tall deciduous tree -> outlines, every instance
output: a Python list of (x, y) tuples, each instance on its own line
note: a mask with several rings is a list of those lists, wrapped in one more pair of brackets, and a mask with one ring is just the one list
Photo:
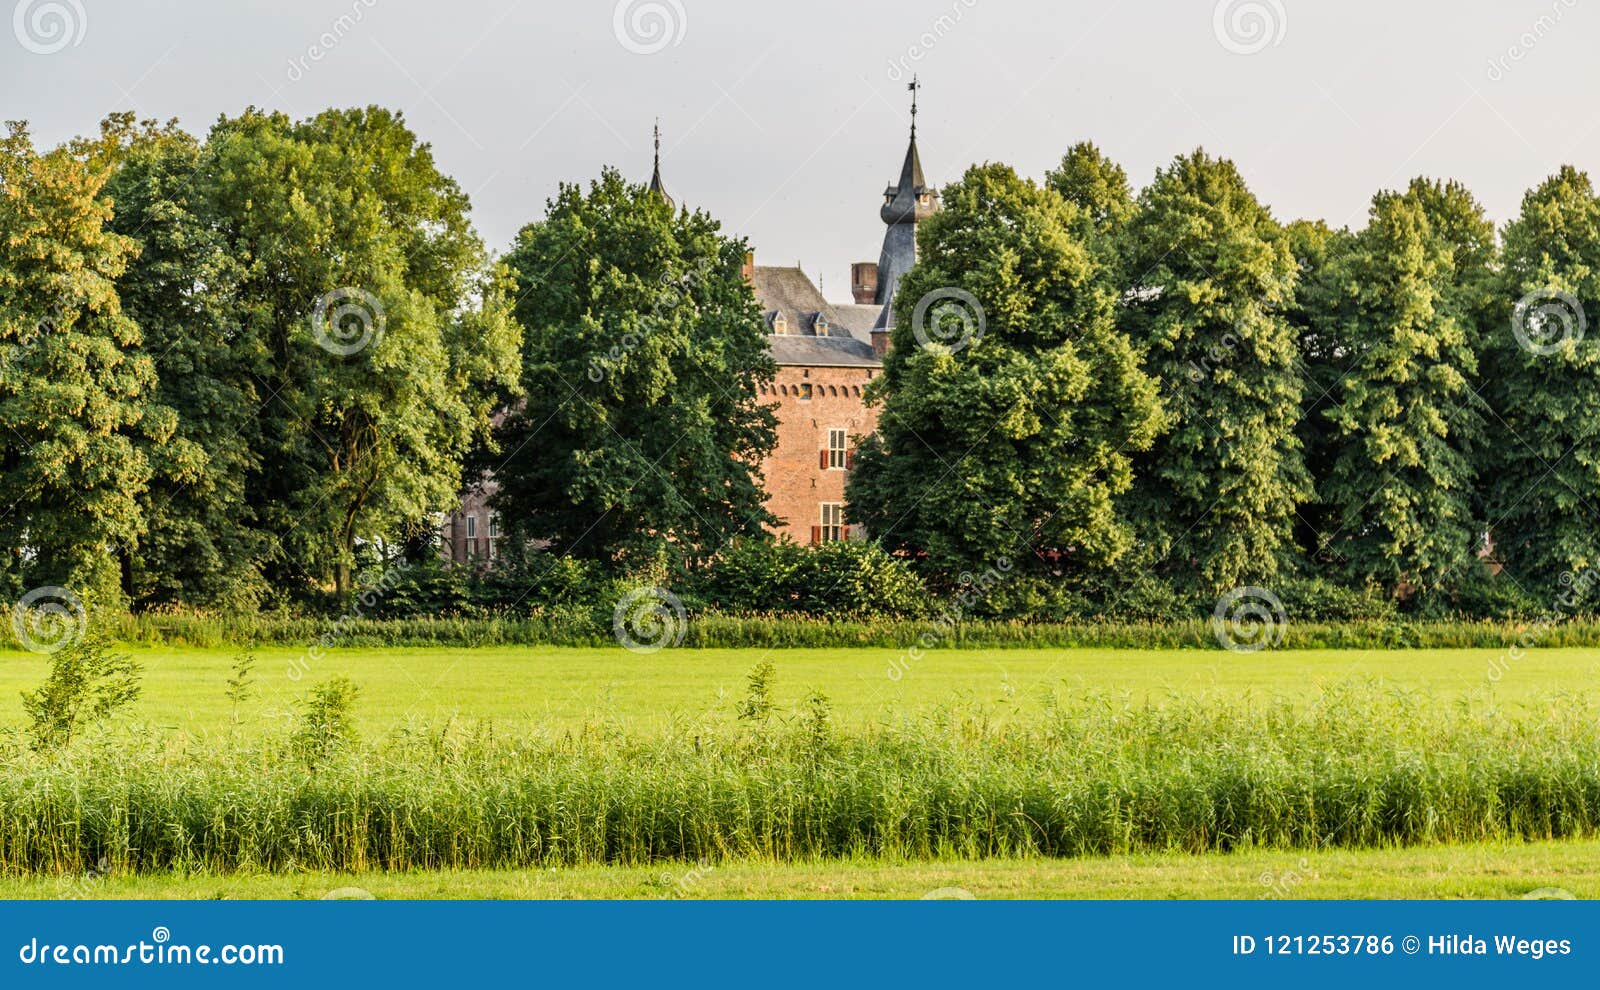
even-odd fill
[[(1299, 271), (1293, 304), (1286, 315), (1296, 334), (1304, 383), (1302, 403), (1296, 431), (1301, 440), (1305, 464), (1320, 495), (1320, 482), (1328, 477), (1336, 450), (1332, 435), (1335, 428), (1325, 414), (1338, 403), (1340, 383), (1351, 359), (1335, 330), (1349, 307), (1337, 264), (1349, 250), (1353, 236), (1348, 229), (1332, 230), (1322, 221), (1299, 220), (1288, 225), (1285, 230)], [(1297, 547), (1319, 566), (1329, 563), (1329, 555), (1322, 550), (1323, 534), (1336, 531), (1335, 510), (1318, 497), (1299, 507), (1295, 526)]]
[(253, 340), (236, 333), (239, 267), (208, 215), (197, 180), (202, 150), (195, 139), (171, 126), (136, 125), (130, 114), (109, 117), (93, 150), (115, 167), (106, 191), (115, 205), (111, 229), (129, 238), (139, 250), (117, 284), (126, 313), (139, 324), (157, 375), (156, 401), (177, 413), (173, 440), (149, 449), (155, 477), (141, 501), (148, 531), (128, 560), (125, 590), (136, 603), (148, 604), (175, 602), (246, 610), (257, 606), (265, 592), (260, 563), (267, 539), (256, 525), (256, 508), (246, 496), (246, 478), (259, 468), (257, 417), (261, 404)]
[(1333, 405), (1319, 412), (1331, 424), (1329, 473), (1319, 484), (1320, 499), (1331, 511), (1323, 548), (1354, 580), (1430, 591), (1471, 559), (1480, 527), (1473, 511), (1477, 474), (1473, 459), (1483, 439), (1483, 404), (1476, 391), (1478, 367), (1466, 290), (1458, 281), (1454, 239), (1434, 226), (1421, 199), (1439, 187), (1424, 186), (1423, 193), (1383, 193), (1374, 198), (1367, 226), (1333, 265), (1332, 278), (1343, 298), (1325, 300), (1321, 334), (1346, 365), (1335, 384)]
[(490, 467), (499, 487), (494, 502), (513, 533), (551, 542), (560, 553), (627, 564), (667, 554), (713, 553), (735, 534), (758, 534), (768, 520), (758, 466), (775, 444), (775, 415), (758, 395), (775, 373), (753, 292), (742, 276), (746, 245), (722, 234), (719, 224), (704, 212), (676, 211), (659, 197), (608, 169), (587, 190), (566, 184), (549, 204), (544, 218), (522, 229), (507, 260), (517, 282), (516, 315), (526, 331), (523, 381), (526, 398), (499, 430), (506, 457)]
[(1504, 229), (1501, 318), (1491, 325), (1491, 404), (1501, 418), (1494, 421), (1496, 457), (1489, 515), (1492, 537), (1510, 573), (1522, 583), (1553, 588), (1563, 575), (1600, 567), (1600, 350), (1600, 336), (1593, 321), (1600, 317), (1600, 205), (1587, 175), (1567, 166), (1525, 195), (1519, 216)]
[(1295, 333), (1286, 319), (1299, 272), (1283, 230), (1248, 189), (1233, 164), (1198, 152), (1176, 159), (1140, 196), (1138, 213), (1128, 229), (1125, 252), (1132, 288), (1123, 316), (1132, 338), (1146, 350), (1147, 366), (1162, 382), (1177, 424), (1138, 465), (1137, 503), (1152, 552), (1175, 574), (1194, 578), (1211, 592), (1273, 577), (1290, 547), (1296, 508), (1310, 497), (1311, 487), (1295, 428), (1303, 393)]
[(868, 396), (883, 405), (877, 435), (862, 445), (849, 489), (850, 516), (892, 547), (917, 551), (947, 575), (1009, 557), (1022, 567), (1039, 551), (1061, 551), (1081, 568), (1104, 567), (1124, 557), (1134, 538), (1118, 501), (1132, 484), (1131, 456), (1149, 447), (1165, 421), (1154, 383), (1140, 368), (1136, 350), (1114, 323), (1115, 297), (1088, 242), (1085, 209), (997, 164), (972, 168), (943, 194), (944, 209), (921, 226), (918, 264), (901, 280), (892, 347)]
[(327, 111), (301, 122), (252, 110), (213, 128), (196, 179), (228, 248), (240, 265), (239, 325), (260, 354), (262, 462), (250, 481), (251, 496), (280, 550), (268, 573), (280, 581), (332, 579), (339, 592), (348, 592), (357, 540), (405, 537), (452, 504), (462, 485), (462, 460), (474, 442), (488, 433), (492, 413), (516, 381), (519, 334), (509, 314), (503, 275), (492, 269), (468, 219), (468, 200), (398, 115), (378, 108)]
[(24, 125), (13, 123), (0, 143), (0, 450), (0, 542), (7, 550), (6, 570), (15, 590), (38, 585), (58, 585), (115, 597), (119, 582), (117, 550), (137, 543), (145, 528), (139, 503), (153, 472), (145, 447), (171, 440), (175, 416), (151, 401), (156, 377), (149, 357), (139, 353), (140, 328), (123, 312), (115, 286), (134, 247), (127, 239), (105, 228), (112, 206), (102, 193), (107, 169), (65, 148), (38, 154)]

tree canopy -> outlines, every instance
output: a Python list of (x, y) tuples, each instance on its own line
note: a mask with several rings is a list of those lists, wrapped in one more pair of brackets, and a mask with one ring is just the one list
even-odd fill
[(1102, 281), (1103, 269), (1086, 240), (1085, 211), (1055, 191), (1019, 177), (1006, 165), (975, 166), (943, 194), (944, 209), (921, 226), (918, 263), (902, 280), (896, 304), (893, 346), (868, 398), (882, 405), (877, 436), (863, 443), (849, 489), (850, 516), (892, 547), (924, 554), (945, 573), (990, 566), (1001, 556), (1024, 565), (1042, 552), (1067, 553), (1080, 566), (1107, 566), (1124, 557), (1134, 538), (1119, 501), (1133, 483), (1131, 455), (1149, 447), (1164, 422), (1155, 382), (1140, 369), (1137, 352), (1115, 323), (1113, 294)]
[(515, 317), (526, 332), (521, 383), (525, 397), (506, 417), (497, 434), (504, 454), (488, 464), (498, 490), (492, 501), (518, 539), (547, 541), (560, 552), (587, 559), (635, 561), (714, 553), (736, 535), (759, 534), (772, 518), (765, 508), (760, 465), (775, 443), (775, 414), (759, 395), (775, 374), (761, 315), (742, 270), (748, 248), (702, 211), (675, 210), (659, 197), (608, 169), (588, 189), (564, 184), (542, 218), (521, 230), (507, 260), (516, 282)]

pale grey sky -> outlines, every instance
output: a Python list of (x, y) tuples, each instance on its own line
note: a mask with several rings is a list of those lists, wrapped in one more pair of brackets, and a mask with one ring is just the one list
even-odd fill
[(924, 82), (918, 144), (930, 179), (943, 185), (974, 161), (1001, 160), (1037, 177), (1073, 142), (1093, 138), (1142, 185), (1159, 165), (1198, 145), (1232, 158), (1281, 220), (1320, 215), (1334, 224), (1359, 223), (1372, 192), (1421, 174), (1461, 178), (1500, 222), (1515, 213), (1523, 191), (1564, 162), (1600, 169), (1600, 62), (1592, 56), (1600, 29), (1600, 0), (1126, 0), (1120, 3), (1052, 0), (821, 0), (784, 4), (734, 0), (583, 0), (563, 4), (478, 0), (0, 0), (0, 117), (28, 119), (42, 143), (90, 131), (106, 112), (128, 108), (204, 132), (215, 117), (253, 104), (304, 116), (327, 106), (375, 103), (400, 109), (472, 198), (478, 230), (499, 251), (563, 180), (588, 179), (609, 163), (638, 181), (649, 177), (651, 120), (663, 118), (666, 182), (678, 199), (709, 210), (753, 242), (764, 263), (803, 263), (835, 299), (847, 296), (847, 264), (878, 256), (880, 192), (898, 172), (907, 130), (906, 75), (915, 70)]

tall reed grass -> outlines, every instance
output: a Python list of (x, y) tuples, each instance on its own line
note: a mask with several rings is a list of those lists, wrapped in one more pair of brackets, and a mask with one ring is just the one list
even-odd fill
[(1396, 846), (1419, 843), (1588, 837), (1600, 833), (1600, 725), (1589, 703), (1565, 698), (1511, 716), (1472, 699), (1452, 704), (1352, 684), (1320, 694), (1312, 703), (1174, 701), (1160, 706), (1131, 706), (1100, 694), (1053, 702), (1024, 722), (998, 721), (981, 712), (948, 709), (863, 732), (839, 733), (815, 712), (768, 724), (711, 720), (640, 738), (598, 720), (581, 732), (504, 739), (486, 724), (468, 729), (410, 726), (309, 769), (282, 740), (245, 737), (201, 740), (125, 729), (92, 736), (55, 755), (34, 754), (15, 739), (0, 746), (0, 872), (16, 875), (85, 871), (499, 868), (764, 858), (777, 861), (860, 855), (899, 858), (1062, 857), (1142, 851)]

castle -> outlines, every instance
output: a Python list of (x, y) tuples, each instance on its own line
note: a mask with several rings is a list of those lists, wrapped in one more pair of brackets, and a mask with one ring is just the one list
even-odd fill
[[(863, 400), (864, 389), (880, 373), (894, 321), (894, 301), (899, 281), (916, 261), (916, 226), (939, 209), (938, 194), (925, 180), (916, 143), (916, 86), (913, 82), (911, 137), (897, 181), (885, 189), (880, 215), (887, 228), (878, 261), (851, 265), (852, 304), (831, 304), (799, 267), (760, 266), (748, 255), (743, 272), (759, 303), (777, 373), (763, 394), (777, 412), (777, 444), (762, 466), (769, 511), (778, 519), (775, 532), (803, 544), (819, 544), (858, 536), (844, 521), (845, 488), (857, 441), (875, 431), (877, 414)], [(493, 488), (466, 493), (460, 508), (446, 517), (441, 528), (441, 553), (448, 561), (465, 562), (494, 559), (501, 530), (486, 503)], [(659, 130), (650, 191), (674, 206), (661, 175)]]

